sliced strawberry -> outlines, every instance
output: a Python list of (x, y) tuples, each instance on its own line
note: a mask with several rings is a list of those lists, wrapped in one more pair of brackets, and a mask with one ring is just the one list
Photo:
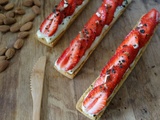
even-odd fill
[(103, 3), (105, 5), (107, 9), (107, 17), (106, 24), (109, 25), (112, 21), (114, 17), (114, 14), (116, 10), (117, 6), (117, 2), (114, 0), (104, 0)]
[(40, 27), (40, 29), (41, 33), (42, 33), (49, 37), (53, 35), (56, 31), (57, 30), (60, 18), (60, 12), (56, 11), (56, 12), (50, 14), (42, 23)]
[(106, 9), (104, 5), (102, 5), (97, 11), (90, 19), (85, 26), (87, 28), (92, 30), (96, 35), (97, 36), (99, 36), (105, 24), (106, 18), (107, 17), (106, 14)]
[(119, 82), (122, 78), (125, 72), (129, 67), (131, 63), (132, 63), (136, 56), (139, 50), (140, 49), (134, 49), (132, 45), (126, 45), (120, 49), (117, 49), (117, 50), (114, 56), (113, 56), (102, 70), (100, 76), (96, 81), (94, 85), (94, 87), (98, 86), (105, 83), (107, 84), (107, 87), (109, 87), (113, 89), (114, 89), (115, 85), (119, 83)]
[(63, 69), (65, 67), (63, 66), (67, 64), (65, 63), (67, 63), (70, 56), (70, 48), (68, 48), (65, 50), (64, 51), (60, 57), (58, 58), (57, 63), (58, 66)]
[(72, 15), (75, 10), (76, 6), (76, 0), (62, 0), (57, 7), (57, 10), (59, 10), (64, 18), (68, 16)]
[(70, 70), (76, 66), (76, 65), (83, 56), (84, 55), (86, 50), (90, 47), (92, 43), (95, 38), (93, 33), (92, 31), (88, 29), (85, 29), (81, 32), (83, 33), (78, 34), (78, 35), (71, 43), (69, 48), (71, 49), (70, 54), (70, 56), (65, 66), (64, 66), (66, 71)]
[(121, 6), (124, 0), (117, 0), (117, 5), (120, 6)]
[(159, 21), (159, 13), (156, 9), (152, 9), (142, 17), (141, 21), (148, 21), (154, 25), (157, 25)]
[(140, 47), (143, 47), (147, 42), (152, 35), (156, 26), (157, 25), (159, 20), (158, 21), (159, 16), (159, 12), (157, 10), (153, 9), (151, 10), (146, 14), (144, 15), (138, 25), (135, 30), (139, 32), (141, 40)]
[(65, 16), (69, 16), (72, 15), (75, 10), (76, 6), (76, 0), (64, 0), (65, 2), (66, 7), (67, 6), (65, 9)]
[(96, 115), (103, 110), (106, 106), (107, 101), (109, 94), (110, 96), (109, 90), (106, 86), (105, 84), (98, 86), (92, 89), (84, 100), (83, 103), (83, 107), (86, 112), (91, 115)]
[(116, 52), (122, 49), (126, 46), (131, 46), (129, 45), (134, 46), (132, 47), (136, 49), (139, 48), (139, 41), (140, 43), (139, 36), (139, 32), (135, 30), (132, 30), (126, 37), (117, 49)]
[(82, 4), (84, 0), (76, 0), (76, 5), (78, 5), (78, 6)]

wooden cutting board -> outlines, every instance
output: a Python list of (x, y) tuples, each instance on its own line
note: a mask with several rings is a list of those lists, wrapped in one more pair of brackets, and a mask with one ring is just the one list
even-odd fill
[[(41, 22), (52, 10), (55, 5), (59, 3), (60, 0), (41, 0), (42, 4), (41, 11), (41, 15), (34, 20), (34, 27), (31, 31), (30, 37), (26, 39), (24, 47), (16, 53), (13, 59), (10, 60), (10, 67), (0, 74), (0, 120), (32, 120), (32, 100), (30, 90), (30, 82), (29, 78), (33, 65), (38, 58), (43, 55), (46, 55), (48, 59), (47, 61), (44, 86), (41, 115), (41, 120), (89, 120), (75, 109), (76, 103), (83, 93), (96, 78), (105, 64), (114, 53), (115, 50), (124, 38), (135, 25), (141, 16), (152, 8), (157, 8), (160, 12), (160, 0), (134, 0), (125, 12), (115, 24), (88, 60), (87, 62), (77, 76), (72, 80), (70, 80), (59, 73), (54, 69), (53, 65), (55, 61), (60, 55), (64, 49), (68, 46), (70, 42), (77, 34), (81, 30), (83, 26), (100, 5), (102, 1), (98, 0), (91, 0), (89, 4), (84, 11), (83, 11), (54, 48), (47, 47), (38, 42), (34, 37), (37, 30)], [(115, 97), (102, 117), (101, 120), (160, 120), (160, 56), (159, 49), (160, 51), (160, 25), (157, 31), (156, 31), (150, 44), (135, 68), (124, 84)], [(9, 33), (3, 34), (0, 33), (0, 46), (11, 46), (16, 39), (16, 34)], [(21, 5), (23, 0), (11, 0), (17, 5)]]

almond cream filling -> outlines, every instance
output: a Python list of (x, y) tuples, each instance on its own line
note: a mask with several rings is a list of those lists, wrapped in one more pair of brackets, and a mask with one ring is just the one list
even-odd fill
[(82, 4), (76, 7), (75, 11), (74, 12), (71, 16), (69, 16), (64, 19), (63, 20), (61, 24), (59, 24), (58, 28), (54, 34), (52, 35), (54, 36), (49, 37), (46, 35), (40, 32), (40, 30), (37, 31), (37, 34), (38, 38), (42, 38), (46, 40), (47, 43), (50, 43), (54, 41), (57, 37), (58, 36), (64, 31), (65, 31), (67, 27), (70, 23), (70, 19), (71, 19), (78, 13), (80, 9), (83, 9), (81, 8), (87, 4), (89, 0), (84, 0)]

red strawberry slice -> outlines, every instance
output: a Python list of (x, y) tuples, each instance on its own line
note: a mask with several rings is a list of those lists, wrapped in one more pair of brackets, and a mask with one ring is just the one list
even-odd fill
[(76, 6), (76, 0), (62, 0), (57, 7), (57, 10), (61, 11), (61, 15), (62, 14), (64, 18), (68, 16), (72, 15), (75, 10)]
[(106, 86), (105, 84), (98, 86), (94, 88), (94, 89), (90, 91), (86, 98), (84, 99), (83, 104), (83, 108), (88, 114), (92, 115), (96, 115), (103, 110), (106, 106), (107, 101), (108, 97), (110, 94), (109, 90)]
[(141, 46), (142, 48), (149, 39), (151, 35), (152, 37), (153, 31), (154, 33), (154, 28), (155, 28), (159, 21), (158, 18), (159, 20), (159, 12), (157, 10), (153, 9), (148, 12), (148, 13), (143, 16), (139, 24), (138, 25), (135, 30), (139, 32), (141, 39), (140, 47)]
[(76, 6), (76, 0), (64, 0), (65, 2), (64, 6), (65, 4), (67, 7), (66, 6), (64, 13), (65, 11), (65, 16), (69, 16), (72, 15), (75, 10)]
[(87, 28), (92, 30), (96, 35), (97, 36), (99, 36), (105, 24), (106, 18), (107, 17), (106, 14), (106, 9), (104, 5), (102, 3), (102, 5), (97, 11), (90, 19), (85, 26)]
[[(96, 81), (94, 85), (94, 87), (98, 86), (105, 83), (106, 83), (108, 87), (108, 83), (109, 85), (109, 87), (114, 89), (114, 85), (116, 85), (122, 78), (125, 72), (129, 67), (131, 63), (132, 63), (136, 56), (139, 50), (140, 49), (134, 49), (132, 45), (127, 45), (120, 49), (117, 49), (116, 54), (111, 58), (107, 64), (102, 70), (100, 76)], [(112, 82), (113, 84), (113, 85), (111, 84)]]
[(116, 10), (117, 6), (117, 2), (114, 0), (104, 0), (104, 5), (106, 6), (107, 10), (107, 17), (106, 24), (109, 25), (112, 21), (114, 17), (114, 14)]
[(124, 0), (117, 0), (117, 5), (120, 6), (121, 6)]
[(63, 69), (65, 64), (68, 62), (70, 55), (70, 48), (67, 48), (58, 59), (57, 61), (57, 65), (61, 68)]
[(116, 52), (117, 52), (122, 49), (126, 46), (130, 46), (130, 45), (135, 49), (139, 49), (139, 44), (140, 40), (139, 39), (139, 32), (135, 30), (132, 30), (126, 37), (117, 49)]
[(95, 38), (93, 32), (91, 30), (87, 29), (83, 29), (82, 33), (78, 34), (78, 36), (71, 42), (70, 47), (70, 56), (67, 62), (64, 66), (65, 70), (67, 71), (73, 69), (85, 53), (86, 50), (90, 47), (92, 43)]
[(78, 6), (82, 4), (84, 0), (76, 0), (76, 5), (78, 5)]
[(57, 30), (60, 18), (60, 12), (56, 11), (56, 12), (50, 14), (42, 23), (40, 27), (40, 29), (41, 33), (42, 33), (49, 37), (53, 35), (56, 31)]

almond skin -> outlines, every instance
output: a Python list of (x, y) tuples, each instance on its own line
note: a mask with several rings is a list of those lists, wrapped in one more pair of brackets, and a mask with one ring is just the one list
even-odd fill
[(16, 21), (16, 19), (15, 18), (7, 17), (7, 18), (3, 20), (4, 24), (6, 25), (10, 25), (15, 23)]
[(36, 16), (35, 14), (31, 12), (31, 13), (26, 14), (23, 18), (23, 23), (27, 23), (28, 22), (33, 21)]
[(7, 16), (5, 17), (9, 17), (13, 18), (15, 15), (14, 11), (8, 11), (5, 15)]
[(15, 9), (14, 13), (18, 15), (24, 15), (25, 14), (25, 10), (23, 8), (19, 7)]
[(8, 3), (10, 1), (8, 0), (0, 0), (0, 5), (3, 5)]
[(14, 44), (14, 48), (17, 49), (21, 49), (22, 48), (24, 44), (24, 40), (22, 39), (18, 39)]
[(7, 57), (5, 56), (0, 56), (0, 62), (2, 60), (6, 60)]
[(40, 0), (33, 0), (34, 4), (40, 7), (41, 5), (41, 4)]
[(7, 25), (0, 25), (0, 32), (6, 32), (10, 30), (10, 27)]
[(7, 11), (13, 9), (15, 4), (13, 3), (7, 3), (9, 4), (5, 5), (4, 9)]
[(14, 48), (10, 48), (6, 51), (5, 56), (8, 58), (6, 59), (11, 59), (15, 54), (15, 49)]
[(18, 38), (22, 39), (28, 37), (29, 33), (30, 32), (19, 32), (18, 34)]
[(25, 0), (23, 3), (23, 4), (25, 7), (29, 7), (33, 6), (33, 1), (31, 0)]
[(4, 47), (0, 48), (0, 56), (4, 55), (7, 50), (7, 47)]
[(41, 14), (39, 13), (41, 12), (39, 7), (35, 5), (32, 7), (32, 11), (37, 15)]
[(0, 19), (2, 20), (6, 18), (6, 16), (4, 14), (0, 13)]
[(27, 22), (27, 23), (23, 25), (20, 29), (21, 32), (30, 30), (32, 28), (33, 24), (32, 22)]
[(18, 32), (20, 29), (21, 25), (17, 23), (16, 23), (10, 27), (10, 31), (13, 32)]
[(9, 61), (5, 60), (1, 60), (0, 63), (0, 73), (4, 71), (8, 66), (9, 65)]

